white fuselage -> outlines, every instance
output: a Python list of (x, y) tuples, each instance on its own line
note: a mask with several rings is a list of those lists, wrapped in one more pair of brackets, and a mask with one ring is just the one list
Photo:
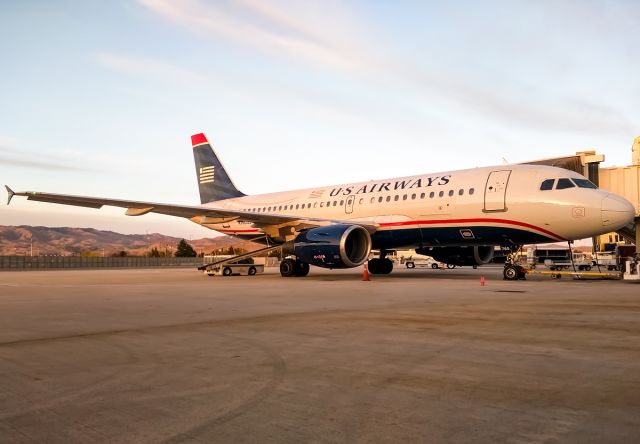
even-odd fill
[[(625, 225), (633, 219), (635, 208), (625, 199), (602, 190), (575, 186), (564, 189), (540, 190), (541, 183), (547, 179), (573, 178), (585, 179), (577, 173), (555, 167), (531, 165), (507, 165), (446, 172), (431, 174), (240, 197), (206, 204), (213, 207), (254, 213), (297, 216), (305, 219), (318, 218), (374, 224), (380, 227), (372, 237), (375, 248), (394, 248), (416, 246), (475, 245), (504, 245), (580, 239), (612, 231)], [(223, 233), (248, 238), (264, 237), (265, 231), (240, 218), (226, 223), (211, 223), (200, 221), (202, 225)], [(268, 232), (275, 241), (285, 241)]]

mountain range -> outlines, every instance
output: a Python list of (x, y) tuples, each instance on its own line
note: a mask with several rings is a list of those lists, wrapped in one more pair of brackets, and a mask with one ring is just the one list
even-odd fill
[[(123, 234), (111, 231), (106, 231), (89, 228), (30, 226), (0, 226), (0, 255), (30, 255), (33, 247), (33, 255), (84, 255), (109, 256), (124, 251), (129, 255), (143, 256), (150, 252), (152, 248), (156, 248), (160, 253), (173, 254), (181, 238), (163, 235), (158, 233), (142, 234)], [(234, 247), (251, 251), (260, 248), (261, 244), (240, 240), (227, 235), (193, 240), (186, 240), (198, 253), (204, 252), (208, 253), (224, 248)]]

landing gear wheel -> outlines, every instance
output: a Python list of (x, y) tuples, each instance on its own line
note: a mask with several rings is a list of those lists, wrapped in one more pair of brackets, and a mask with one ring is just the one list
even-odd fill
[(433, 263), (431, 266), (432, 269), (438, 269), (439, 267), (437, 263)]
[(308, 275), (310, 267), (309, 264), (305, 263), (301, 261), (297, 260), (294, 265), (294, 272), (295, 276), (299, 277), (303, 277)]
[(457, 266), (453, 264), (446, 264), (446, 267), (449, 269), (453, 269)]
[(250, 267), (248, 270), (248, 275), (252, 276), (256, 274), (256, 270), (257, 271), (255, 267)]
[(382, 270), (382, 260), (378, 258), (373, 258), (375, 259), (370, 259), (368, 262), (368, 270), (370, 274), (380, 274), (382, 273), (381, 268)]
[(415, 263), (413, 262), (406, 262), (406, 268), (411, 269), (415, 268)]
[(231, 276), (232, 272), (232, 269), (229, 267), (225, 267), (223, 270), (223, 276)]
[(386, 259), (386, 258), (381, 260), (382, 267), (381, 272), (381, 274), (389, 274), (392, 272), (393, 268), (393, 263), (390, 259)]
[(515, 265), (507, 264), (504, 268), (503, 275), (505, 280), (518, 280), (520, 276), (520, 272), (516, 266)]
[(294, 276), (295, 272), (295, 262), (291, 259), (283, 259), (280, 265), (280, 270), (281, 276), (286, 277), (290, 277)]

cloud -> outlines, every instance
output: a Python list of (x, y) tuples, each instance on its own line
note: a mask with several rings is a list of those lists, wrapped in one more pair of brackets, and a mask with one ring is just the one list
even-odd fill
[[(429, 66), (421, 66), (415, 61), (398, 56), (393, 47), (386, 47), (380, 35), (368, 31), (359, 18), (353, 19), (343, 3), (326, 1), (316, 4), (312, 2), (243, 0), (210, 3), (199, 0), (186, 0), (178, 3), (168, 0), (137, 0), (145, 8), (190, 31), (212, 38), (222, 38), (276, 57), (312, 65), (334, 73), (354, 76), (385, 94), (400, 96), (407, 95), (436, 109), (442, 105), (456, 108), (456, 112), (486, 119), (496, 124), (563, 132), (616, 133), (634, 131), (627, 117), (613, 106), (579, 98), (573, 93), (532, 86), (525, 79), (515, 76), (484, 80), (467, 72), (459, 75), (448, 66), (437, 66), (438, 53), (430, 54), (426, 47), (420, 59), (429, 61)], [(109, 64), (122, 70), (151, 73), (158, 69), (166, 69), (169, 73), (177, 69), (146, 61), (140, 66), (117, 59), (108, 60)], [(473, 26), (469, 26), (471, 33), (478, 31)], [(523, 34), (514, 33), (515, 38)]]
[(79, 172), (98, 171), (94, 169), (65, 164), (63, 159), (58, 159), (53, 156), (40, 154), (27, 151), (21, 151), (10, 148), (0, 147), (0, 166), (4, 165), (23, 168), (50, 170), (62, 171)]
[(100, 65), (116, 71), (128, 74), (141, 75), (152, 77), (164, 76), (185, 81), (203, 80), (199, 74), (184, 68), (169, 63), (154, 59), (118, 55), (111, 53), (102, 52), (92, 56), (93, 61)]
[[(177, 3), (169, 0), (139, 0), (140, 4), (152, 11), (185, 28), (214, 37), (223, 37), (251, 48), (256, 48), (263, 52), (282, 57), (286, 57), (333, 69), (352, 70), (361, 67), (365, 62), (362, 52), (348, 42), (353, 40), (353, 36), (344, 35), (344, 28), (337, 27), (331, 22), (318, 23), (317, 21), (301, 18), (288, 11), (294, 11), (303, 15), (310, 15), (312, 11), (296, 10), (297, 2), (282, 2), (278, 5), (251, 0), (244, 0), (233, 2), (223, 2), (207, 3), (197, 0), (189, 0)], [(338, 7), (337, 15), (343, 15)]]

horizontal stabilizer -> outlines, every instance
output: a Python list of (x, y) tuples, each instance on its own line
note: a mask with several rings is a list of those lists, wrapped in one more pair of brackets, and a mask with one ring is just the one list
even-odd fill
[(9, 205), (12, 199), (15, 194), (15, 192), (7, 185), (5, 185), (5, 187), (7, 191), (8, 194), (7, 205)]

